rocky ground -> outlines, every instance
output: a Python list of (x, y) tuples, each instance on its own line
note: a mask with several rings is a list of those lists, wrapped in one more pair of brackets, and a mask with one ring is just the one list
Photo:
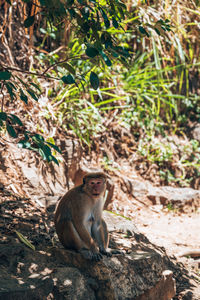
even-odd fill
[[(5, 189), (1, 189), (0, 196), (1, 201), (0, 230), (1, 239), (0, 243), (1, 249), (0, 253), (1, 275), (1, 282), (10, 277), (9, 284), (11, 289), (15, 287), (14, 281), (17, 280), (23, 282), (27, 280), (27, 284), (31, 284), (32, 273), (36, 272), (39, 264), (42, 276), (46, 278), (45, 285), (48, 285), (48, 276), (59, 266), (49, 257), (48, 263), (44, 256), (54, 248), (62, 248), (55, 235), (55, 231), (53, 221), (53, 214), (55, 205), (50, 205), (47, 209), (40, 207), (38, 203), (33, 200), (18, 197), (12, 192)], [(200, 243), (199, 228), (200, 224), (198, 211), (188, 214), (170, 210), (157, 205), (147, 207), (143, 207), (129, 204), (134, 217), (131, 223), (136, 225), (139, 231), (147, 237), (143, 239), (138, 243), (143, 251), (148, 246), (153, 244), (153, 248), (164, 255), (165, 264), (167, 269), (171, 270), (176, 281), (176, 296), (172, 299), (200, 299), (200, 275), (199, 271), (200, 263), (198, 258), (180, 257), (177, 256), (187, 249), (197, 249)], [(117, 247), (125, 253), (129, 253), (130, 249), (130, 243), (134, 244), (134, 242), (128, 241), (125, 235), (120, 235), (115, 233), (111, 233), (111, 248), (113, 238), (117, 243)], [(38, 254), (35, 263), (32, 261), (34, 256), (32, 251), (24, 240), (24, 236), (35, 247)], [(118, 227), (123, 227), (123, 223), (128, 220), (120, 217), (121, 219), (116, 222)], [(112, 232), (113, 221), (108, 226)], [(46, 289), (42, 284), (41, 289), (41, 294)], [(22, 274), (27, 274), (28, 278), (25, 280)], [(127, 196), (126, 207), (130, 201)], [(129, 230), (135, 229), (130, 227), (130, 222), (128, 225)], [(12, 297), (8, 299), (17, 299)], [(19, 233), (22, 235), (20, 239)], [(0, 299), (4, 299), (2, 295)]]

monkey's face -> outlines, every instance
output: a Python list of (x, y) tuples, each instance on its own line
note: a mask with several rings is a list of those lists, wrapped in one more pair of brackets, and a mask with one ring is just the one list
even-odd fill
[(87, 186), (90, 193), (94, 198), (99, 196), (105, 191), (106, 183), (104, 178), (88, 178), (87, 182)]

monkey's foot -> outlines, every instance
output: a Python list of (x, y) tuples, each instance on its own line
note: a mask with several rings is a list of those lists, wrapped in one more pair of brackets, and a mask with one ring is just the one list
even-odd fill
[(112, 255), (112, 253), (107, 251), (106, 250), (106, 249), (102, 247), (102, 249), (100, 246), (99, 250), (101, 254), (102, 252), (102, 254), (108, 256), (106, 257), (111, 257)]
[(87, 249), (80, 249), (79, 251), (83, 256), (84, 258), (88, 260), (99, 261), (103, 258), (102, 254), (98, 252), (93, 252)]

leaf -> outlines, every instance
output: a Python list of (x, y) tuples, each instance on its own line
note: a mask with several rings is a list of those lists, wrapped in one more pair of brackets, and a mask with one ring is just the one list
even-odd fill
[(14, 138), (18, 138), (16, 137), (18, 136), (14, 129), (11, 125), (7, 123), (6, 126), (7, 131), (10, 136)]
[(45, 141), (42, 135), (38, 134), (34, 134), (34, 136), (32, 136), (32, 139), (36, 141), (40, 141), (39, 142), (41, 141), (44, 142)]
[(35, 18), (35, 16), (31, 16), (27, 18), (26, 18), (24, 22), (24, 26), (27, 28), (32, 26), (34, 22)]
[(55, 150), (60, 153), (62, 153), (59, 147), (54, 144), (53, 144), (49, 142), (46, 143)]
[(99, 79), (96, 73), (92, 71), (90, 74), (90, 82), (93, 88), (93, 89), (97, 90), (99, 86)]
[(8, 83), (5, 84), (5, 85), (10, 96), (11, 100), (13, 100), (15, 96), (15, 93), (13, 93), (13, 89), (12, 85), (11, 85)]
[(15, 230), (16, 233), (19, 239), (27, 246), (33, 250), (35, 250), (35, 246), (30, 243), (21, 233)]
[(70, 9), (68, 9), (68, 10), (70, 14), (71, 19), (73, 19), (76, 15), (76, 13), (74, 9), (72, 8)]
[(40, 147), (38, 151), (39, 153), (43, 159), (43, 160), (47, 160), (47, 158), (44, 152)]
[(59, 164), (59, 163), (57, 159), (52, 155), (51, 158), (52, 162), (53, 160), (58, 166)]
[(19, 141), (17, 145), (18, 145), (19, 148), (24, 148), (29, 149), (31, 146), (30, 142), (29, 142), (26, 140), (22, 140), (20, 141)]
[(48, 159), (49, 154), (50, 155), (51, 155), (51, 151), (50, 147), (44, 144), (42, 150), (43, 148), (43, 151), (45, 154)]
[(32, 89), (27, 89), (27, 91), (32, 98), (36, 101), (38, 101), (38, 98)]
[(0, 112), (0, 120), (6, 121), (7, 119), (7, 114), (4, 112)]
[(9, 80), (11, 77), (11, 73), (7, 71), (1, 71), (0, 74), (0, 80)]
[(149, 34), (144, 27), (140, 26), (139, 27), (139, 31), (143, 34), (149, 37)]
[(91, 46), (87, 46), (87, 48), (85, 52), (86, 52), (86, 55), (92, 58), (93, 58), (99, 54), (99, 52), (96, 48)]
[(87, 33), (89, 33), (87, 32), (91, 29), (90, 28), (89, 22), (84, 22), (81, 27), (84, 32)]
[(71, 73), (74, 75), (75, 75), (75, 70), (71, 64), (67, 63), (66, 62), (63, 66)]
[(107, 66), (111, 66), (112, 64), (112, 63), (106, 54), (102, 51), (101, 52), (100, 51), (101, 55), (103, 58)]
[(118, 28), (119, 26), (119, 25), (116, 19), (113, 17), (112, 19), (112, 23), (115, 28)]
[(39, 86), (32, 82), (30, 84), (36, 88), (37, 90), (41, 92), (41, 90)]
[(17, 125), (23, 126), (23, 124), (19, 118), (15, 115), (14, 114), (10, 114), (9, 118), (11, 119), (14, 124), (19, 124)]
[(90, 15), (90, 12), (89, 7), (85, 6), (84, 8), (83, 6), (83, 10), (82, 8), (81, 10), (82, 15), (87, 21)]
[(71, 84), (75, 83), (75, 81), (74, 77), (70, 74), (66, 75), (68, 76), (64, 76), (60, 79), (66, 84)]
[(106, 14), (103, 9), (101, 9), (101, 13), (104, 20), (105, 25), (107, 29), (110, 27), (110, 22)]
[(27, 104), (28, 102), (28, 98), (24, 93), (22, 89), (20, 89), (20, 99)]

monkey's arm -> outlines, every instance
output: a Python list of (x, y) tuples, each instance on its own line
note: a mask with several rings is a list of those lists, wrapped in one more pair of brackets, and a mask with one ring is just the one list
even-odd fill
[(98, 244), (100, 253), (105, 254), (103, 255), (111, 256), (112, 254), (106, 250), (108, 246), (109, 240), (109, 236), (106, 224), (104, 220), (102, 219), (92, 225), (92, 235), (97, 243)]
[(114, 186), (113, 182), (109, 179), (107, 181), (106, 188), (108, 192), (104, 205), (104, 210), (106, 209), (108, 205), (112, 202), (112, 200), (114, 192)]

